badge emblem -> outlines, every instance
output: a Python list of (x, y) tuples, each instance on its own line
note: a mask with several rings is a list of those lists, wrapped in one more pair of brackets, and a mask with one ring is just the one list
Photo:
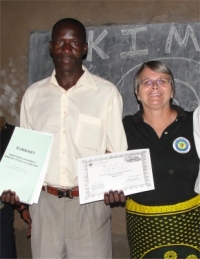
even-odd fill
[(179, 153), (188, 153), (190, 151), (191, 147), (190, 143), (187, 139), (183, 137), (178, 137), (180, 138), (175, 139), (173, 143), (173, 146), (174, 150), (178, 152)]

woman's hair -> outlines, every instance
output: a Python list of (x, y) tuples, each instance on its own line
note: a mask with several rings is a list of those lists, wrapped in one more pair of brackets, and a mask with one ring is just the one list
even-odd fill
[(138, 91), (140, 83), (141, 83), (140, 78), (140, 76), (144, 69), (147, 68), (151, 69), (153, 71), (163, 73), (170, 76), (171, 77), (171, 81), (172, 91), (175, 92), (175, 83), (173, 75), (171, 71), (163, 62), (155, 60), (151, 60), (153, 61), (148, 61), (143, 63), (139, 70), (137, 72), (134, 78), (134, 87), (135, 91)]

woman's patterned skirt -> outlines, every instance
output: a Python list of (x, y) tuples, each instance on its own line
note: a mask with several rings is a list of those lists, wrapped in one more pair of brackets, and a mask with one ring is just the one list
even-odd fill
[(132, 199), (127, 199), (126, 205), (127, 213), (127, 230), (130, 249), (131, 257), (135, 259), (144, 258), (183, 259), (200, 259), (200, 195), (196, 196), (196, 197), (184, 202), (173, 205), (165, 206), (146, 206), (135, 203)]

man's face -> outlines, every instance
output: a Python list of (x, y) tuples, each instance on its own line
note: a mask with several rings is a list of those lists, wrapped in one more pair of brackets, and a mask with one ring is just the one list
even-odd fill
[(78, 69), (82, 69), (82, 58), (87, 52), (87, 43), (85, 43), (81, 29), (75, 24), (60, 24), (55, 29), (52, 37), (52, 41), (49, 42), (50, 52), (52, 56), (56, 70), (59, 70), (63, 72), (73, 72)]

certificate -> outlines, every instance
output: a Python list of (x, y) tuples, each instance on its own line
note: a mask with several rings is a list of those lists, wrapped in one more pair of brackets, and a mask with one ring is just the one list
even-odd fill
[(13, 134), (2, 158), (0, 165), (0, 194), (5, 190), (11, 189), (11, 190), (16, 192), (21, 202), (29, 204), (37, 203), (40, 194), (46, 171), (50, 154), (50, 151), (53, 139), (53, 135), (48, 133), (40, 132), (17, 127), (15, 127)]
[(123, 190), (125, 195), (128, 195), (140, 192), (148, 191), (154, 189), (154, 184), (151, 163), (149, 149), (138, 149), (136, 150), (125, 151), (121, 152), (109, 153), (101, 155), (83, 158), (78, 159), (78, 172), (80, 203), (81, 204), (87, 203), (104, 199), (104, 193), (110, 190), (117, 191)]

